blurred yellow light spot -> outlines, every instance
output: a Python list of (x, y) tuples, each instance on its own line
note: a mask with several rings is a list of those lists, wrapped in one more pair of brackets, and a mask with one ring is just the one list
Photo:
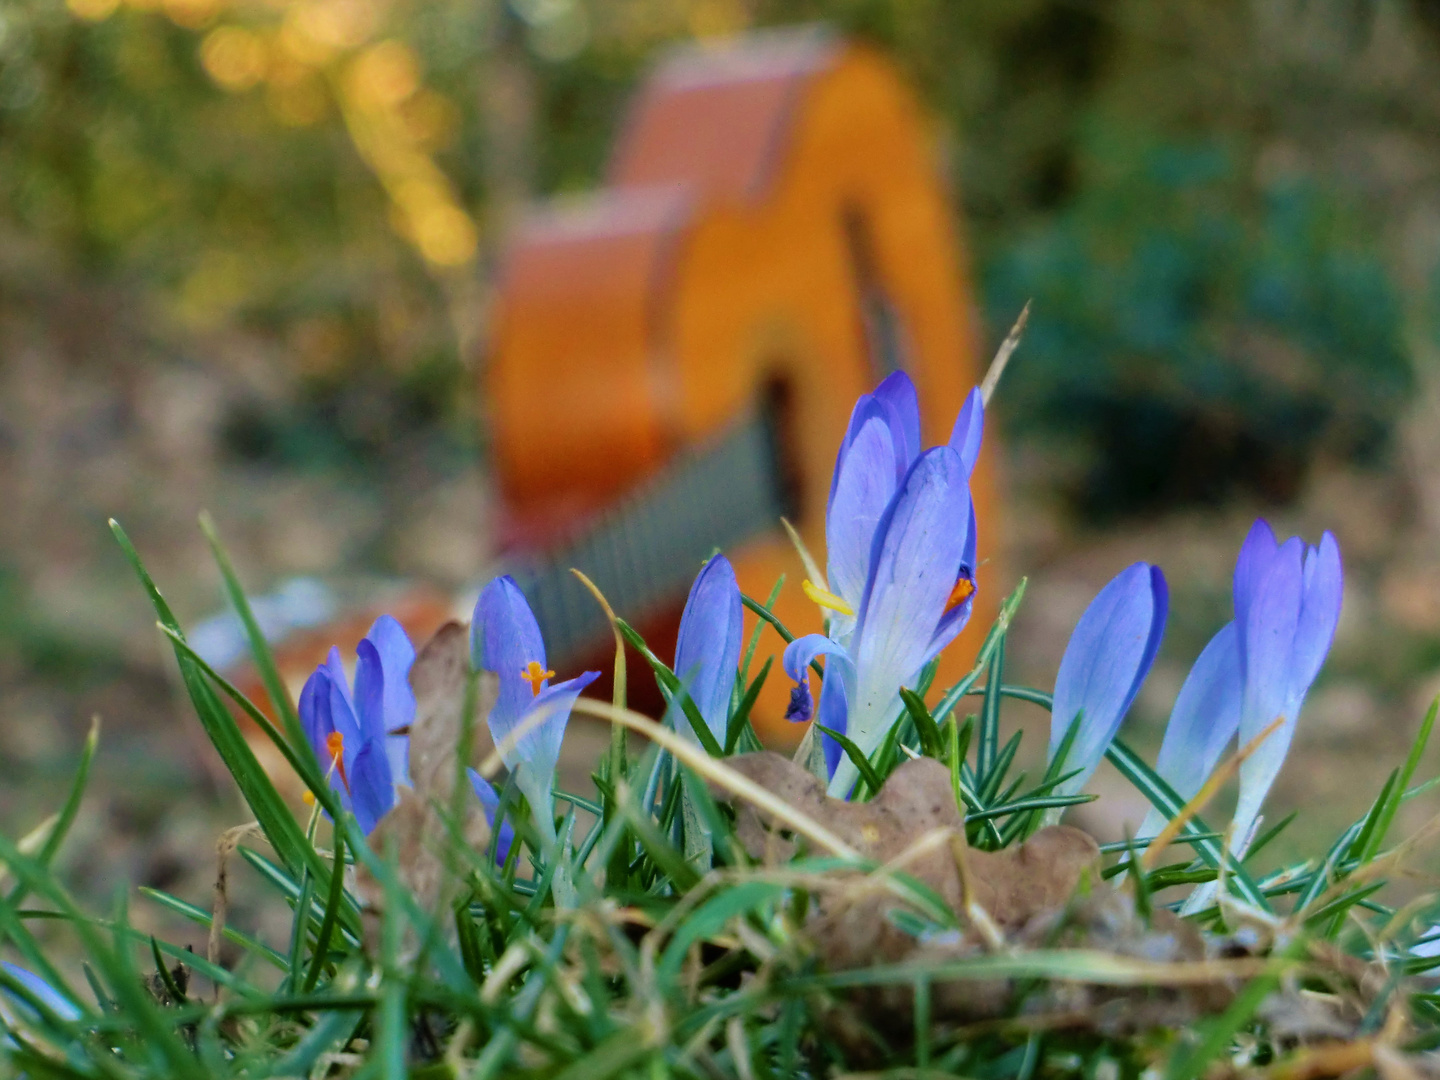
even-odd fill
[(431, 150), (444, 148), (451, 144), (460, 123), (459, 109), (441, 94), (422, 88), (404, 103), (402, 113), (406, 135), (419, 147)]
[(351, 66), (348, 83), (351, 94), (361, 103), (381, 107), (396, 105), (412, 95), (419, 88), (419, 66), (413, 51), (399, 41), (387, 40), (370, 47), (361, 54)]
[(72, 14), (79, 18), (91, 21), (100, 21), (106, 19), (118, 9), (120, 0), (67, 0), (67, 7)]
[(332, 60), (336, 51), (333, 46), (314, 37), (301, 17), (302, 7), (291, 6), (280, 28), (277, 38), (281, 51), (292, 60), (308, 67), (323, 67)]
[(294, 9), (294, 25), (312, 41), (335, 50), (346, 50), (356, 48), (367, 40), (374, 29), (378, 14), (375, 4), (369, 0), (315, 0), (315, 2), (296, 5)]
[(222, 7), (222, 0), (164, 0), (163, 6), (166, 15), (176, 24), (191, 29), (199, 29), (214, 19)]
[(475, 225), (465, 212), (452, 204), (439, 204), (414, 217), (412, 223), (415, 241), (422, 255), (429, 261), (440, 266), (457, 266), (465, 264), (473, 258), (478, 244), (478, 238)]
[(302, 799), (305, 805), (312, 806), (316, 804), (316, 796), (308, 789), (302, 793)]
[(200, 50), (201, 62), (208, 74), (220, 85), (228, 90), (239, 91), (253, 87), (264, 78), (267, 67), (267, 49), (263, 40), (255, 33), (239, 26), (223, 26), (211, 31), (203, 40)]
[(303, 127), (317, 123), (327, 115), (329, 103), (324, 86), (318, 77), (311, 76), (291, 83), (272, 82), (267, 101), (273, 115), (284, 124), (295, 127)]

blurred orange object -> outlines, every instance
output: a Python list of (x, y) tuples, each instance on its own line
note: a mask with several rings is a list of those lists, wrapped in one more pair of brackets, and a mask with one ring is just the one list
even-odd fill
[[(484, 393), (493, 423), (495, 465), (505, 505), (508, 542), (515, 551), (550, 551), (553, 565), (533, 571), (537, 589), (560, 590), (567, 556), (579, 551), (597, 564), (584, 566), (623, 617), (670, 632), (699, 561), (720, 538), (670, 538), (667, 520), (644, 520), (681, 500), (743, 499), (754, 477), (694, 470), (706, 447), (751, 462), (725, 434), (759, 411), (771, 418), (776, 438), (773, 488), (818, 562), (824, 560), (824, 513), (835, 456), (855, 399), (903, 365), (918, 385), (926, 442), (943, 442), (968, 390), (979, 380), (974, 315), (942, 177), (921, 108), (882, 55), (819, 30), (762, 33), (678, 53), (658, 65), (631, 107), (601, 192), (541, 207), (518, 229), (503, 261)], [(772, 514), (753, 530), (733, 520), (729, 548), (744, 591), (763, 600), (781, 572), (788, 580), (775, 611), (796, 634), (820, 629), (819, 613), (799, 590), (806, 571)], [(941, 681), (966, 669), (996, 610), (993, 565), (980, 576), (980, 597), (970, 627), (942, 660)], [(754, 717), (771, 741), (794, 742), (801, 729), (781, 721), (788, 688), (775, 670)], [(993, 553), (996, 511), (990, 455), (984, 455), (974, 478), (982, 562)], [(608, 636), (589, 599), (574, 593), (555, 601), (553, 623), (589, 618), (586, 640), (603, 648)], [(783, 644), (767, 631), (757, 664)], [(604, 536), (586, 547), (586, 531)]]

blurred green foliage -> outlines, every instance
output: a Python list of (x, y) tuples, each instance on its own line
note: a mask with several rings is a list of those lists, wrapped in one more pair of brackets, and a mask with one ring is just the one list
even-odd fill
[[(1434, 56), (1432, 4), (1351, 3), (1344, 19), (1314, 13), (1337, 5), (1200, 4), (1194, 0), (570, 0), (372, 0), (370, 41), (399, 39), (414, 53), (436, 120), (424, 146), (479, 229), (478, 262), (457, 267), (428, 263), (394, 225), (401, 198), (361, 136), (339, 79), (322, 66), (235, 91), (219, 88), (202, 61), (202, 45), (220, 24), (262, 28), (331, 0), (264, 6), (216, 0), (135, 0), (98, 20), (80, 19), (57, 0), (9, 0), (0, 12), (0, 280), (12, 303), (79, 289), (119, 290), (126, 306), (169, 349), (220, 357), (217, 340), (241, 334), (283, 357), (295, 402), (277, 409), (271, 398), (227, 421), (233, 449), (250, 459), (289, 462), (380, 453), (393, 434), (463, 418), (471, 407), (468, 367), (483, 340), (484, 279), (516, 201), (595, 183), (627, 97), (660, 47), (698, 35), (820, 19), (888, 48), (937, 113), (992, 335), (997, 339), (1028, 297), (1036, 300), (1030, 334), (1001, 401), (1016, 436), (1066, 440), (1094, 463), (1073, 489), (1083, 507), (1101, 514), (1229, 493), (1239, 478), (1267, 499), (1286, 499), (1317, 453), (1363, 459), (1383, 452), (1410, 381), (1401, 333), (1415, 315), (1382, 234), (1394, 204), (1362, 189), (1314, 148), (1343, 130), (1396, 126), (1383, 107), (1414, 84), (1393, 77), (1380, 94), (1363, 81), (1389, 17), (1425, 60)], [(1262, 168), (1277, 143), (1305, 150), (1295, 169)], [(105, 14), (102, 0), (71, 1), (76, 10)]]

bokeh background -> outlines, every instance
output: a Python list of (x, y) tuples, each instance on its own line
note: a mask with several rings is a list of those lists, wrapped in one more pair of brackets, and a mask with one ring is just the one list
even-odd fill
[[(1005, 482), (1004, 575), (1032, 577), (1010, 652), (1017, 679), (1048, 687), (1072, 624), (1099, 585), (1135, 558), (1160, 562), (1172, 583), (1172, 615), (1162, 655), (1131, 717), (1135, 741), (1152, 747), (1190, 661), (1228, 613), (1232, 558), (1255, 514), (1310, 538), (1334, 529), (1348, 569), (1343, 621), (1272, 806), (1304, 807), (1317, 834), (1356, 816), (1402, 753), (1440, 682), (1440, 84), (1440, 4), (1432, 0), (148, 0), (3, 0), (0, 4), (0, 822), (13, 836), (35, 825), (57, 802), (92, 714), (105, 722), (96, 786), (66, 858), (72, 882), (97, 896), (128, 880), (204, 900), (217, 832), (246, 815), (177, 695), (151, 615), (104, 524), (120, 517), (185, 621), (219, 611), (222, 597), (195, 515), (208, 507), (255, 591), (314, 577), (343, 598), (374, 595), (403, 580), (457, 590), (492, 558), (492, 502), (476, 391), (495, 261), (510, 220), (529, 199), (594, 186), (628, 96), (661, 49), (768, 25), (823, 21), (885, 48), (925, 100), (973, 271), (989, 351), (1031, 297), (1034, 318), (995, 404), (991, 449)], [(1094, 825), (1114, 831), (1131, 807), (1118, 795)], [(1437, 808), (1415, 804), (1399, 823), (1413, 828)]]

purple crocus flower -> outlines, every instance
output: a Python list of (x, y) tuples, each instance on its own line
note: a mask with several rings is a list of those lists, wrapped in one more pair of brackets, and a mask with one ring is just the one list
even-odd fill
[(1064, 741), (1071, 725), (1078, 722), (1079, 728), (1062, 767), (1063, 772), (1081, 771), (1054, 789), (1056, 794), (1067, 795), (1080, 791), (1098, 766), (1151, 667), (1163, 634), (1168, 605), (1168, 593), (1164, 577), (1159, 568), (1140, 561), (1120, 573), (1101, 590), (1082, 615), (1071, 636), (1057, 674), (1053, 704), (1049, 755), (1053, 758)]
[[(815, 717), (819, 723), (846, 734), (865, 755), (874, 752), (901, 711), (900, 687), (914, 685), (920, 671), (964, 626), (973, 589), (966, 553), (973, 551), (968, 468), (960, 453), (948, 445), (929, 449), (914, 460), (884, 507), (875, 526), (863, 586), (848, 634), (810, 634), (789, 644), (784, 655), (785, 670), (798, 683), (807, 684), (806, 666), (817, 656), (826, 655), (828, 665)], [(848, 795), (859, 773), (828, 737), (825, 744), (831, 795)], [(877, 438), (868, 442), (866, 432), (881, 434), (871, 419), (850, 447), (848, 458), (874, 452), (887, 461), (885, 443)]]
[[(492, 830), (494, 829), (495, 821), (499, 808), (499, 795), (494, 786), (477, 771), (472, 768), (467, 770), (472, 787), (480, 801)], [(502, 824), (496, 844), (496, 853), (495, 857), (497, 865), (504, 865), (513, 844), (515, 836), (513, 827), (507, 818)]]
[[(742, 606), (738, 583), (730, 562), (718, 553), (707, 562), (692, 585), (681, 619), (677, 640), (674, 669), (717, 742), (723, 747), (726, 740), (728, 714), (741, 651), (743, 631)], [(681, 733), (694, 737), (688, 721), (679, 715), (676, 722)]]
[[(806, 592), (829, 610), (828, 634), (843, 644), (854, 630), (856, 614), (863, 600), (877, 526), (921, 451), (919, 404), (914, 384), (905, 372), (895, 372), (882, 381), (873, 393), (863, 395), (856, 403), (837, 458), (826, 514), (827, 590), (809, 588)], [(972, 473), (980, 452), (984, 409), (978, 388), (969, 395), (956, 421), (948, 444), (960, 455), (966, 477)], [(972, 592), (976, 553), (974, 504), (970, 502), (965, 561)], [(953, 616), (963, 625), (969, 614), (969, 598)]]
[(525, 597), (509, 575), (494, 578), (483, 590), (475, 608), (471, 631), (472, 662), (476, 668), (496, 674), (499, 692), (487, 719), (490, 731), (506, 765), (514, 774), (547, 841), (555, 841), (552, 807), (553, 780), (569, 715), (580, 692), (600, 675), (596, 670), (551, 686), (549, 681), (556, 674), (547, 668), (545, 647), (537, 621)]
[[(1298, 536), (1278, 544), (1269, 524), (1257, 519), (1243, 545), (1236, 564), (1233, 587), (1235, 619), (1220, 629), (1198, 658), (1177, 699), (1157, 761), (1157, 770), (1184, 800), (1193, 798), (1213, 771), (1233, 736), (1246, 745), (1279, 717), (1285, 720), (1240, 767), (1240, 793), (1233, 825), (1233, 846), (1241, 854), (1248, 847), (1262, 804), (1286, 756), (1302, 704), (1331, 646), (1340, 613), (1343, 578), (1339, 549), (1334, 537), (1326, 531), (1317, 547), (1309, 547)], [(1153, 811), (1142, 828), (1142, 835), (1150, 835), (1162, 826), (1163, 816)]]
[(408, 741), (404, 733), (414, 719), (415, 701), (407, 678), (416, 653), (402, 627), (392, 616), (381, 616), (358, 645), (353, 693), (337, 648), (331, 648), (327, 661), (307, 680), (299, 700), (299, 716), (307, 738), (343, 808), (353, 812), (362, 830), (368, 834), (395, 803), (395, 784), (409, 784)]

